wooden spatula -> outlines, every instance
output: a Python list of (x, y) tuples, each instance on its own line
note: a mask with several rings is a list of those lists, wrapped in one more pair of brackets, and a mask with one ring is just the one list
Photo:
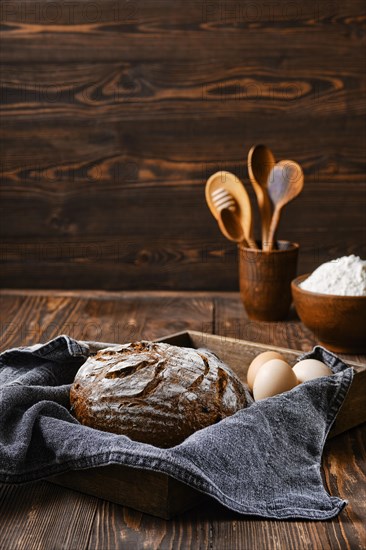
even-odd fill
[(234, 174), (225, 171), (221, 171), (212, 175), (207, 181), (205, 191), (207, 203), (213, 215), (216, 219), (222, 232), (229, 240), (246, 243), (253, 248), (258, 248), (252, 237), (252, 211), (250, 201), (247, 193), (242, 182)]

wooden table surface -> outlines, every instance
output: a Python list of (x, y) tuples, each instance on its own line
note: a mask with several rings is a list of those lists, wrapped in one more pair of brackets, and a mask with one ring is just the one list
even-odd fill
[[(44, 482), (39, 482), (23, 486), (0, 486), (0, 546), (2, 550), (95, 549), (215, 549), (219, 550), (254, 549), (366, 549), (366, 424), (328, 441), (323, 455), (324, 481), (331, 494), (349, 500), (349, 504), (336, 519), (323, 522), (303, 521), (266, 521), (233, 513), (213, 501), (203, 507), (194, 509), (170, 521), (160, 519)], [(263, 323), (248, 321), (236, 293), (184, 293), (156, 292), (152, 293), (25, 291), (1, 291), (0, 298), (1, 324), (1, 350), (14, 346), (46, 341), (60, 333), (66, 333), (75, 338), (117, 342), (123, 342), (141, 338), (152, 339), (182, 330), (189, 329), (308, 351), (315, 342), (312, 336), (292, 313), (288, 321), (279, 323)], [(352, 356), (353, 360), (366, 364), (366, 356)]]

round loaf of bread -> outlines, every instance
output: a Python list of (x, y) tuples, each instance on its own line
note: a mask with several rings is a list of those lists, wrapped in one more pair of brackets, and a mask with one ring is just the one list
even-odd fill
[(180, 443), (192, 433), (231, 415), (247, 405), (244, 385), (225, 363), (208, 350), (177, 347), (168, 344), (143, 341), (110, 348), (106, 348), (89, 358), (79, 370), (71, 388), (70, 399), (75, 416), (83, 424), (104, 431), (127, 435), (134, 440), (151, 444), (160, 447), (170, 447)]

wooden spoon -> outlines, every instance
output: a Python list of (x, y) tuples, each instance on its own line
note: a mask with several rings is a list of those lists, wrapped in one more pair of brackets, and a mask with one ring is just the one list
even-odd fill
[(269, 230), (268, 239), (268, 246), (266, 250), (272, 250), (275, 235), (279, 222), (282, 208), (297, 196), (302, 191), (304, 183), (304, 175), (302, 169), (296, 162), (289, 160), (285, 160), (276, 164), (271, 171), (268, 180), (268, 192), (274, 206), (274, 211)]
[(264, 249), (268, 240), (268, 236), (272, 215), (272, 207), (268, 193), (267, 184), (269, 175), (275, 164), (275, 159), (273, 154), (269, 148), (264, 145), (256, 145), (251, 148), (248, 154), (248, 171), (249, 177), (256, 195), (261, 218), (262, 234), (262, 248)]
[(234, 174), (225, 171), (221, 171), (214, 174), (208, 179), (205, 190), (206, 200), (211, 212), (216, 219), (223, 234), (230, 240), (247, 244), (253, 248), (258, 248), (252, 237), (252, 213), (250, 201), (247, 193), (242, 183)]

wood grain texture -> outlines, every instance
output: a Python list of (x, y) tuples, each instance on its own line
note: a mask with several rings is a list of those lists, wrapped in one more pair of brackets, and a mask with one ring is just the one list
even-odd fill
[[(325, 481), (330, 493), (349, 500), (349, 506), (336, 518), (328, 522), (266, 521), (235, 514), (211, 501), (170, 521), (160, 520), (136, 511), (44, 483), (21, 487), (1, 487), (0, 492), (0, 534), (4, 550), (25, 549), (59, 550), (66, 548), (97, 550), (112, 550), (124, 548), (171, 550), (176, 549), (238, 550), (284, 548), (333, 550), (337, 548), (364, 549), (366, 537), (365, 529), (366, 429), (364, 425), (328, 441), (323, 457)], [(37, 340), (44, 341), (57, 333), (58, 329), (68, 327), (68, 319), (80, 322), (77, 334), (95, 336), (94, 322), (101, 316), (102, 334), (108, 340), (114, 337), (113, 326), (128, 320), (129, 312), (139, 328), (135, 333), (152, 337), (170, 333), (175, 320), (179, 319), (178, 327), (184, 326), (235, 338), (242, 338), (273, 345), (308, 350), (314, 343), (312, 336), (293, 315), (287, 322), (275, 323), (248, 322), (237, 293), (181, 293), (118, 293), (77, 291), (72, 292), (2, 291), (1, 296), (1, 349), (15, 345), (33, 343)], [(366, 364), (366, 356), (353, 356), (359, 363)], [(19, 328), (9, 332), (3, 329), (13, 323)], [(32, 318), (40, 325), (40, 329), (34, 330)], [(129, 335), (129, 330), (120, 334), (121, 340)]]
[(362, 43), (366, 34), (361, 0), (342, 2), (285, 2), (253, 4), (237, 2), (164, 0), (51, 2), (30, 0), (1, 2), (2, 47), (1, 52), (1, 215), (0, 284), (7, 287), (60, 288), (234, 290), (238, 288), (236, 248), (222, 237), (204, 202), (204, 183), (209, 175), (224, 168), (243, 178), (254, 201), (247, 177), (246, 156), (253, 143), (267, 143), (278, 158), (294, 158), (305, 170), (305, 192), (284, 211), (278, 236), (301, 243), (299, 273), (308, 272), (324, 260), (349, 253), (366, 254), (365, 136), (363, 123), (365, 86)]
[(193, 549), (205, 550), (211, 548), (211, 524), (209, 516), (205, 513), (205, 509), (212, 506), (210, 501), (205, 508), (197, 509), (185, 513), (175, 519), (168, 521), (150, 516), (124, 507), (120, 507), (104, 501), (100, 501), (90, 540), (89, 550), (99, 549), (126, 548), (146, 549), (150, 550)]
[[(366, 475), (366, 460), (359, 459), (361, 454), (365, 456), (366, 431), (364, 426), (363, 429), (355, 429), (349, 432), (348, 436), (344, 441), (342, 437), (335, 438), (326, 444), (323, 460), (324, 470), (326, 482), (330, 492), (336, 492), (339, 494), (349, 494), (351, 495), (355, 493), (359, 496), (356, 500), (353, 505), (346, 508), (344, 515), (339, 516), (339, 520), (338, 525), (334, 526), (334, 535), (341, 546), (346, 544), (347, 539), (353, 543), (349, 542), (349, 546), (356, 549), (363, 550), (366, 544), (366, 525), (365, 521), (366, 513), (366, 485), (364, 481), (360, 483), (359, 479), (364, 479)], [(356, 476), (353, 471), (357, 471)]]
[(48, 549), (76, 548), (82, 550), (87, 548), (91, 529), (98, 504), (98, 499), (72, 491), (68, 491), (45, 482), (39, 482), (24, 486), (0, 486), (0, 527), (1, 547), (5, 550), (27, 550), (39, 548)]
[(110, 296), (106, 293), (95, 299), (92, 294), (65, 293), (52, 292), (43, 295), (36, 292), (23, 293), (1, 292), (0, 296), (1, 324), (0, 350), (20, 345), (29, 345), (33, 342), (40, 341), (44, 342), (60, 334), (67, 334), (77, 339), (120, 343), (145, 339), (151, 339), (187, 329), (213, 331), (213, 301), (200, 293), (188, 300), (182, 294), (172, 293), (149, 293), (142, 302), (135, 295), (117, 294)]
[[(192, 60), (161, 60), (154, 62), (135, 61), (103, 63), (66, 62), (59, 66), (56, 74), (51, 73), (49, 66), (36, 61), (30, 65), (26, 63), (7, 64), (3, 77), (1, 114), (7, 122), (18, 116), (29, 122), (36, 114), (45, 123), (52, 117), (55, 121), (72, 114), (76, 120), (93, 119), (97, 114), (112, 123), (118, 120), (173, 119), (186, 120), (190, 117), (214, 118), (213, 106), (219, 107), (221, 114), (245, 113), (249, 115), (253, 110), (267, 114), (278, 112), (298, 114), (299, 102), (306, 113), (312, 116), (341, 115), (347, 113), (353, 115), (363, 113), (363, 105), (359, 96), (364, 90), (363, 75), (349, 67), (347, 79), (343, 80), (332, 65), (327, 72), (314, 68), (310, 78), (308, 71), (301, 66), (277, 68), (265, 67), (261, 68), (255, 63), (233, 65), (232, 61), (223, 67), (207, 59), (195, 64)], [(351, 105), (346, 104), (348, 99), (352, 100)]]
[[(123, 58), (127, 55), (135, 60), (169, 58), (181, 59), (200, 51), (201, 57), (210, 58), (213, 52), (218, 60), (242, 53), (247, 45), (246, 33), (250, 34), (253, 47), (263, 59), (286, 54), (290, 43), (300, 60), (307, 59), (307, 52), (313, 54), (315, 63), (324, 61), (319, 57), (319, 46), (335, 52), (342, 58), (348, 45), (356, 44), (362, 31), (362, 5), (359, 1), (340, 4), (331, 2), (323, 7), (316, 5), (309, 1), (290, 7), (282, 0), (272, 12), (261, 7), (253, 12), (248, 6), (229, 1), (225, 6), (220, 2), (190, 2), (162, 0), (152, 3), (147, 0), (133, 3), (123, 1), (100, 3), (89, 6), (86, 0), (75, 2), (72, 11), (67, 6), (62, 10), (62, 2), (56, 2), (50, 10), (34, 1), (5, 3), (2, 13), (5, 40), (13, 46), (6, 49), (2, 56), (3, 60), (15, 62), (23, 60), (25, 50), (28, 60), (88, 60), (92, 54), (96, 60), (110, 61)], [(43, 34), (47, 34), (56, 55), (53, 59), (51, 53), (44, 45)], [(171, 48), (172, 40), (185, 39), (185, 48)], [(218, 42), (216, 32), (225, 31)], [(333, 40), (324, 31), (324, 27), (329, 30)], [(282, 31), (282, 41), (278, 36)], [(127, 40), (117, 40), (123, 36)], [(98, 38), (91, 42), (90, 37)]]

